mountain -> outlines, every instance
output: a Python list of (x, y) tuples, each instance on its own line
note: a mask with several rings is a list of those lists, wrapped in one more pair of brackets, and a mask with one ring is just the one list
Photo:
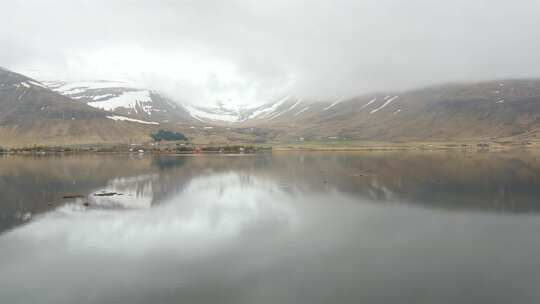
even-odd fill
[(121, 114), (133, 118), (167, 123), (172, 122), (186, 125), (229, 124), (241, 121), (246, 110), (242, 107), (227, 107), (224, 103), (219, 103), (214, 107), (203, 107), (175, 102), (156, 91), (144, 88), (121, 81), (101, 80), (69, 81), (61, 80), (42, 80), (43, 84), (52, 90), (67, 97), (84, 103), (92, 107)]
[[(259, 106), (240, 106), (227, 102), (220, 102), (214, 107), (204, 107), (178, 103), (153, 90), (141, 88), (123, 82), (99, 80), (70, 82), (58, 80), (40, 82), (18, 74), (3, 70), (0, 82), (0, 122), (3, 132), (18, 130), (20, 136), (37, 133), (37, 138), (49, 138), (41, 133), (54, 132), (54, 137), (63, 142), (78, 141), (111, 142), (133, 137), (148, 140), (149, 130), (160, 128), (180, 131), (200, 143), (217, 142), (221, 144), (235, 142), (280, 143), (303, 141), (323, 141), (328, 142), (349, 141), (406, 142), (451, 141), (501, 141), (520, 142), (537, 141), (540, 133), (540, 79), (521, 79), (448, 84), (401, 92), (386, 92), (366, 95), (345, 99), (321, 101), (291, 96), (286, 96)], [(76, 128), (83, 128), (82, 136), (74, 136)], [(106, 130), (112, 123), (113, 129)]]
[(0, 67), (0, 142), (2, 146), (16, 145), (51, 144), (74, 144), (114, 142), (147, 141), (152, 130), (157, 128), (158, 123), (133, 119), (94, 108), (59, 94), (51, 90), (44, 84), (28, 77)]
[(198, 106), (190, 104), (183, 104), (166, 97), (159, 92), (122, 81), (88, 79), (84, 80), (66, 80), (60, 75), (53, 75), (30, 69), (29, 72), (42, 82), (46, 87), (68, 98), (79, 101), (95, 108), (127, 116), (135, 119), (150, 120), (156, 122), (168, 123), (172, 122), (182, 125), (199, 126), (218, 125), (229, 126), (246, 120), (256, 108), (245, 105), (228, 104), (224, 102), (217, 102), (215, 106)]
[(131, 118), (165, 123), (174, 122), (186, 124), (192, 124), (197, 122), (196, 118), (192, 117), (186, 109), (155, 91), (131, 85), (125, 82), (104, 80), (69, 81), (59, 80), (43, 80), (43, 84), (52, 90), (64, 96), (81, 102), (95, 108), (110, 112), (114, 112)]
[(367, 95), (349, 99), (323, 102), (308, 102), (298, 98), (288, 97), (257, 109), (240, 125), (247, 127), (269, 128), (278, 131), (276, 139), (283, 141), (289, 141), (301, 138), (308, 140), (338, 140), (348, 139), (371, 141), (441, 141), (464, 140), (535, 140), (540, 132), (540, 80), (512, 80), (443, 85), (404, 92), (394, 92)]

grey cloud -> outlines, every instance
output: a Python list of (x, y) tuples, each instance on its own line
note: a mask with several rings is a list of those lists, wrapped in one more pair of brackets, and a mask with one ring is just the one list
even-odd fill
[[(79, 52), (96, 52), (104, 48), (136, 46), (150, 53), (171, 54), (188, 51), (209, 56), (231, 64), (245, 81), (229, 85), (229, 89), (244, 90), (253, 85), (262, 96), (282, 92), (314, 98), (333, 98), (383, 90), (398, 90), (440, 82), (519, 77), (540, 77), (540, 1), (466, 0), (441, 1), (423, 0), (282, 0), (270, 1), (236, 0), (229, 1), (203, 0), (181, 1), (27, 0), (10, 3), (4, 16), (6, 22), (0, 31), (0, 64), (9, 67), (52, 65), (62, 68), (77, 57)], [(163, 66), (140, 71), (144, 75), (159, 75), (153, 82), (166, 82), (171, 71), (162, 74)], [(219, 81), (208, 79), (209, 90), (223, 90)]]

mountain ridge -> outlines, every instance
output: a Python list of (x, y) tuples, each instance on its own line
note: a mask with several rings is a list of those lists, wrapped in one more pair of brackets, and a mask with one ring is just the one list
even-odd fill
[(134, 140), (142, 140), (145, 136), (146, 130), (135, 124), (118, 121), (109, 118), (109, 113), (96, 109), (52, 91), (42, 83), (29, 77), (2, 68), (0, 72), (0, 141), (3, 146), (37, 144), (72, 144), (119, 142)]
[[(293, 142), (306, 140), (327, 141), (338, 140), (382, 141), (389, 142), (412, 141), (506, 140), (525, 141), (535, 140), (540, 133), (540, 79), (513, 79), (442, 84), (398, 92), (385, 92), (361, 95), (353, 98), (317, 101), (288, 96), (254, 107), (237, 107), (233, 109), (222, 104), (212, 108), (177, 103), (155, 91), (117, 82), (103, 80), (81, 84), (59, 81), (40, 82), (27, 78), (37, 83), (26, 83), (49, 92), (44, 95), (54, 93), (58, 104), (64, 104), (62, 111), (52, 111), (49, 115), (64, 115), (51, 118), (66, 120), (66, 108), (77, 108), (83, 113), (118, 123), (123, 122), (127, 125), (125, 132), (130, 133), (129, 129), (142, 129), (137, 131), (139, 140), (147, 140), (150, 128), (144, 124), (154, 125), (153, 129), (163, 127), (203, 136), (212, 136), (219, 133), (225, 142), (229, 141), (246, 140), (245, 135), (258, 142)], [(13, 112), (11, 119), (22, 121), (25, 116), (16, 111), (17, 107), (13, 100), (0, 95), (0, 115)], [(0, 82), (1, 87), (13, 85)], [(38, 108), (31, 108), (30, 112), (38, 112)], [(19, 80), (19, 90), (24, 81)], [(82, 118), (80, 113), (74, 119)], [(31, 99), (24, 104), (32, 104)], [(10, 73), (3, 69), (3, 74)]]

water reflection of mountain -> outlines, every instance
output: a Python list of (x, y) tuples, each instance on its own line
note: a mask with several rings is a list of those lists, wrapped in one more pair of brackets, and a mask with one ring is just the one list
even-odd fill
[[(422, 153), (403, 152), (367, 153), (328, 153), (310, 152), (306, 153), (281, 153), (239, 156), (213, 155), (191, 156), (169, 156), (83, 155), (56, 157), (9, 156), (0, 158), (0, 232), (23, 222), (31, 215), (39, 214), (66, 202), (62, 197), (68, 195), (82, 194), (94, 203), (116, 203), (124, 207), (147, 207), (164, 202), (180, 193), (195, 178), (203, 178), (218, 174), (232, 173), (239, 174), (241, 183), (249, 183), (251, 175), (265, 179), (280, 191), (300, 198), (305, 193), (327, 193), (333, 191), (363, 200), (379, 202), (410, 203), (444, 209), (520, 213), (540, 211), (540, 205), (536, 202), (540, 196), (540, 156), (533, 153), (492, 153), (476, 154), (428, 152)], [(91, 195), (100, 191), (115, 191), (123, 193), (125, 197), (97, 199)]]
[(85, 194), (94, 189), (105, 185), (109, 180), (127, 175), (134, 175), (150, 169), (148, 160), (114, 156), (79, 155), (66, 157), (52, 156), (6, 156), (0, 157), (0, 231), (22, 222), (20, 215), (35, 215), (46, 211), (64, 202), (63, 196)]
[(309, 152), (259, 155), (251, 162), (241, 159), (236, 162), (228, 162), (230, 166), (247, 173), (266, 177), (280, 184), (282, 188), (292, 192), (322, 192), (335, 191), (362, 199), (378, 202), (412, 203), (451, 210), (472, 210), (498, 212), (515, 212), (519, 213), (540, 211), (540, 206), (537, 202), (540, 195), (540, 155), (525, 152), (515, 153), (486, 153), (404, 152), (328, 153)]
[[(186, 156), (167, 156), (159, 157), (132, 155), (78, 155), (56, 156), (10, 156), (0, 156), (0, 232), (23, 223), (32, 216), (45, 212), (67, 202), (75, 200), (79, 204), (88, 203), (101, 205), (110, 203), (123, 207), (148, 207), (161, 202), (180, 192), (193, 177), (222, 171), (230, 167), (226, 159)], [(93, 194), (103, 192), (120, 192), (123, 196), (111, 197), (97, 197)], [(64, 196), (80, 196), (84, 197), (79, 199), (64, 199)]]
[[(275, 157), (274, 167), (298, 167), (289, 162), (294, 161), (302, 165), (301, 172), (289, 173), (291, 179), (297, 180), (304, 176), (313, 186), (314, 191), (320, 191), (334, 189), (351, 195), (376, 201), (389, 201), (405, 203), (416, 203), (431, 207), (457, 210), (461, 209), (500, 212), (540, 212), (538, 201), (540, 194), (540, 166), (539, 155), (532, 153), (488, 153), (482, 154), (444, 153), (434, 152), (428, 153), (389, 152), (385, 153), (368, 153), (298, 154), (296, 160), (285, 157)], [(284, 164), (275, 166), (280, 162)]]

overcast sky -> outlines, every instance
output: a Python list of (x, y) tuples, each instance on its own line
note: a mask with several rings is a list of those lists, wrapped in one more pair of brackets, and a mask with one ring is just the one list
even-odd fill
[(179, 101), (210, 103), (217, 99), (231, 99), (238, 103), (258, 103), (284, 94), (321, 99), (341, 98), (375, 91), (399, 90), (441, 82), (523, 77), (540, 77), (540, 0), (226, 0), (14, 0), (2, 2), (2, 25), (0, 29), (0, 65), (16, 70), (37, 69), (54, 73), (63, 78), (97, 78), (129, 80), (165, 91)]

